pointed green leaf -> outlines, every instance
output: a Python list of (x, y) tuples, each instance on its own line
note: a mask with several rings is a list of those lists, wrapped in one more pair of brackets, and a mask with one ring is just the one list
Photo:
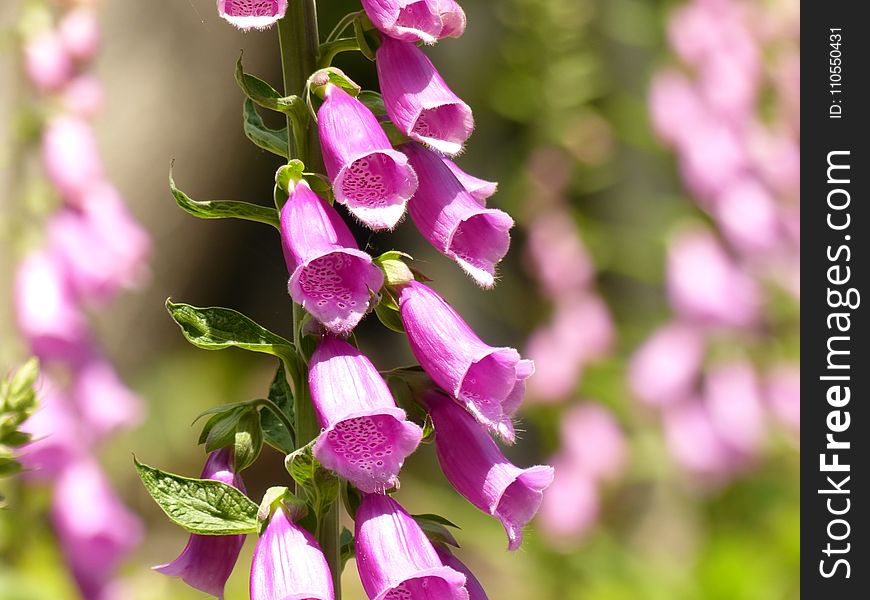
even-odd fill
[(177, 303), (166, 300), (166, 309), (181, 329), (183, 334), (188, 341), (197, 347), (208, 350), (220, 350), (230, 347), (235, 347), (251, 351), (269, 354), (279, 357), (295, 367), (296, 357), (292, 343), (264, 328), (246, 316), (234, 310), (221, 307), (198, 308), (187, 304)]
[(341, 532), (339, 540), (340, 548), (341, 568), (342, 572), (348, 560), (355, 557), (355, 547), (353, 534), (348, 528), (344, 527)]
[(272, 86), (259, 78), (244, 72), (241, 55), (237, 62), (235, 72), (235, 78), (238, 84), (247, 97), (257, 104), (265, 108), (279, 112), (286, 113), (297, 111), (302, 100), (297, 96), (284, 97)]
[(377, 92), (369, 90), (363, 90), (358, 94), (357, 99), (361, 102), (376, 116), (384, 116), (388, 114), (381, 94)]
[(399, 311), (391, 307), (382, 301), (377, 304), (375, 308), (375, 313), (382, 324), (389, 329), (398, 333), (405, 333), (404, 326)]
[(438, 515), (430, 514), (422, 514), (420, 515), (411, 515), (432, 542), (439, 542), (459, 548), (460, 546), (458, 542), (448, 527), (459, 529), (460, 528), (445, 518)]
[(209, 453), (234, 443), (236, 428), (248, 408), (242, 406), (225, 412), (213, 415), (204, 426), (199, 439), (200, 444), (205, 444), (205, 451)]
[[(260, 413), (260, 419), (265, 441), (278, 450), (286, 454), (292, 453), (295, 449), (294, 432), (288, 430), (282, 421), (269, 409), (263, 409)], [(294, 422), (294, 409), (292, 392), (286, 378), (283, 364), (279, 363), (278, 368), (269, 390), (269, 399), (278, 407), (291, 423)]]
[(288, 158), (288, 131), (287, 126), (277, 131), (266, 126), (256, 109), (254, 103), (249, 97), (244, 100), (243, 115), (243, 124), (244, 132), (250, 141), (261, 148), (284, 158)]
[(170, 190), (179, 207), (195, 217), (207, 219), (235, 218), (268, 224), (280, 230), (278, 212), (272, 207), (266, 207), (246, 202), (232, 200), (202, 201), (194, 200), (177, 188), (170, 168)]
[(260, 417), (258, 411), (253, 407), (242, 414), (234, 433), (234, 464), (237, 471), (241, 471), (247, 468), (255, 462), (261, 451), (263, 443), (263, 434), (260, 423)]
[(310, 506), (319, 522), (337, 498), (340, 487), (340, 480), (330, 471), (324, 468), (313, 455), (313, 441), (286, 457), (285, 464), (287, 470), (293, 479), (298, 485), (298, 489), (303, 491)]
[(257, 516), (258, 506), (239, 490), (219, 481), (189, 478), (161, 471), (141, 463), (134, 458), (134, 462), (141, 480), (149, 493), (169, 518), (189, 532), (202, 535), (231, 535), (257, 532), (258, 526)]

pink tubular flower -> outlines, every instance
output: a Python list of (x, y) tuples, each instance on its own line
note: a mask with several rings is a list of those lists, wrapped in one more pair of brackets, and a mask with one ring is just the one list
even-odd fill
[(39, 408), (22, 426), (22, 431), (31, 435), (33, 440), (23, 448), (19, 460), (26, 470), (25, 474), (28, 479), (53, 480), (70, 464), (79, 458), (86, 449), (81, 437), (76, 416), (68, 400), (53, 381), (43, 374), (39, 390)]
[(573, 407), (563, 416), (561, 438), (563, 442), (563, 450), (570, 458), (575, 468), (580, 469), (595, 481), (614, 477), (621, 471), (626, 459), (626, 445), (624, 433), (611, 412), (599, 404), (585, 403)]
[(287, 9), (288, 0), (217, 0), (217, 9), (220, 17), (241, 30), (262, 29), (270, 27), (283, 17)]
[(103, 183), (88, 189), (81, 197), (81, 206), (77, 208), (66, 208), (55, 214), (48, 225), (51, 248), (60, 257), (68, 274), (72, 286), (80, 298), (105, 302), (114, 297), (120, 289), (136, 287), (147, 275), (147, 262), (151, 249), (150, 239), (145, 231), (131, 216), (117, 190), (109, 184)]
[(470, 107), (451, 91), (424, 53), (413, 44), (385, 37), (377, 53), (377, 71), (386, 108), (390, 118), (400, 131), (412, 139), (430, 146), (450, 156), (459, 153), (474, 128), (473, 116)]
[(544, 496), (536, 524), (551, 541), (558, 543), (574, 542), (582, 538), (589, 530), (598, 518), (601, 504), (598, 485), (594, 479), (581, 469), (576, 468), (572, 462), (563, 457), (554, 462), (556, 477)]
[(667, 281), (668, 293), (671, 303), (682, 316), (697, 323), (714, 327), (729, 327), (744, 328), (753, 326), (758, 322), (761, 305), (760, 291), (754, 281), (740, 269), (711, 234), (704, 231), (695, 230), (684, 232), (672, 241), (668, 254)]
[(510, 550), (517, 550), (522, 542), (522, 529), (534, 516), (541, 504), (544, 490), (553, 482), (554, 472), (553, 467), (542, 465), (522, 469), (508, 461), (493, 440), (474, 420), (471, 416), (448, 397), (439, 392), (426, 393), (423, 400), (429, 410), (436, 432), (436, 449), (440, 465), (446, 477), (458, 492), (480, 510), (500, 520), (506, 531)]
[(115, 570), (128, 552), (136, 546), (142, 534), (142, 524), (119, 500), (99, 466), (89, 457), (69, 465), (61, 474), (56, 483), (53, 495), (51, 516), (64, 553), (84, 600), (101, 600), (105, 598), (104, 591), (111, 583)]
[(355, 524), (355, 542), (357, 566), (362, 584), (369, 598), (373, 600), (395, 600), (409, 598), (420, 600), (469, 600), (469, 594), (465, 587), (466, 577), (452, 568), (443, 565), (431, 543), (414, 519), (390, 496), (378, 494), (364, 494), (356, 515)]
[(291, 274), (288, 289), (290, 295), (329, 330), (338, 334), (347, 334), (358, 324), (370, 306), (371, 298), (383, 286), (383, 273), (373, 264), (370, 256), (359, 249), (350, 231), (333, 207), (316, 195), (304, 180), (296, 184), (280, 214), (282, 244), (286, 263)]
[(65, 116), (56, 118), (49, 122), (43, 134), (42, 147), (42, 157), (47, 176), (63, 197), (66, 202), (75, 205), (81, 201), (81, 195), (91, 186), (103, 179), (103, 168), (93, 131), (88, 123), (81, 119)]
[(488, 600), (488, 597), (482, 585), (467, 566), (463, 563), (445, 547), (437, 543), (434, 547), (443, 565), (451, 568), (466, 576), (466, 586), (469, 596), (469, 600)]
[(43, 359), (56, 359), (75, 360), (89, 344), (86, 320), (77, 307), (61, 266), (50, 253), (39, 251), (30, 255), (19, 264), (15, 279), (15, 305), (18, 328), (28, 343), (33, 353)]
[(293, 522), (283, 507), (279, 506), (273, 514), (264, 532), (258, 541), (254, 553), (250, 577), (250, 600), (334, 600), (334, 590), (328, 564), (319, 545), (310, 533)]
[(86, 425), (88, 431), (93, 433), (97, 438), (101, 438), (119, 428), (129, 428), (139, 423), (142, 417), (143, 409), (141, 401), (121, 380), (112, 365), (102, 357), (94, 356), (75, 370), (72, 395), (78, 409), (81, 419)]
[(514, 223), (512, 218), (501, 210), (483, 208), (466, 190), (440, 157), (435, 153), (415, 144), (406, 144), (400, 148), (408, 157), (419, 179), (419, 188), (409, 204), (409, 212), (418, 230), (441, 253), (454, 260), (482, 287), (487, 288), (494, 286), (496, 265), (506, 254), (510, 244), (509, 231)]
[[(172, 562), (154, 567), (154, 570), (168, 576), (180, 577), (184, 582), (194, 588), (222, 599), (226, 582), (233, 570), (245, 540), (245, 535), (209, 536), (193, 534), (181, 554)], [(231, 450), (226, 448), (210, 453), (200, 478), (219, 481), (245, 491), (242, 479), (233, 469)]]
[(563, 210), (549, 210), (535, 219), (528, 227), (527, 250), (534, 276), (539, 280), (545, 293), (554, 299), (563, 300), (565, 295), (590, 286), (595, 276), (593, 262), (585, 246), (571, 214)]
[(525, 380), (534, 373), (534, 362), (522, 359), (516, 349), (505, 347), (498, 348), (487, 345), (472, 331), (459, 314), (431, 289), (419, 282), (411, 282), (402, 288), (399, 301), (402, 319), (412, 351), (425, 371), (483, 425), (509, 443), (515, 442), (515, 432), (511, 418), (519, 408), (525, 389)]
[(98, 19), (95, 10), (91, 7), (82, 6), (66, 13), (59, 24), (58, 32), (63, 45), (68, 53), (74, 58), (80, 61), (90, 60), (97, 52), (100, 44), (100, 36)]
[(462, 170), (456, 163), (449, 159), (444, 159), (443, 161), (465, 189), (472, 197), (485, 206), (487, 199), (497, 192), (498, 183), (478, 178)]
[(346, 205), (349, 211), (371, 229), (393, 229), (404, 215), (407, 203), (417, 188), (417, 178), (405, 155), (394, 150), (376, 118), (367, 107), (337, 86), (328, 83), (325, 93), (325, 101), (318, 111), (318, 125), (323, 157), (338, 202)]
[(695, 382), (700, 374), (705, 348), (704, 336), (696, 328), (679, 322), (675, 322), (664, 326), (653, 333), (637, 350), (631, 360), (629, 370), (629, 383), (634, 395), (647, 404), (659, 407), (677, 403), (686, 398), (692, 393)]
[(368, 17), (377, 28), (391, 38), (407, 42), (422, 42), (431, 44), (444, 37), (460, 37), (464, 31), (466, 19), (464, 12), (454, 0), (361, 0)]
[(73, 74), (74, 66), (59, 36), (51, 30), (47, 30), (37, 33), (25, 42), (24, 53), (25, 69), (29, 79), (39, 90), (45, 92), (57, 90), (63, 86)]
[(381, 492), (398, 485), (398, 474), (406, 457), (416, 449), (422, 437), (422, 430), (415, 424), (406, 420), (405, 412), (398, 408), (386, 384), (370, 361), (356, 348), (344, 341), (328, 335), (318, 345), (310, 360), (309, 377), (312, 401), (323, 429), (314, 446), (314, 455), (325, 467), (334, 471), (364, 492)]

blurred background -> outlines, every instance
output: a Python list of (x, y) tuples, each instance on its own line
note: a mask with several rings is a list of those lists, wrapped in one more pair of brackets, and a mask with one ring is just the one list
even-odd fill
[[(518, 347), (538, 364), (521, 417), (521, 441), (506, 452), (519, 465), (554, 464), (558, 475), (519, 552), (507, 553), (502, 526), (463, 501), (440, 475), (432, 446), (423, 446), (406, 462), (399, 499), (413, 513), (438, 512), (459, 525), (460, 555), (495, 599), (790, 599), (799, 597), (799, 5), (797, 0), (500, 0), (463, 0), (469, 23), (465, 35), (425, 50), (453, 89), (475, 110), (476, 130), (458, 163), (468, 172), (500, 183), (491, 205), (512, 213), (518, 224), (496, 288), (483, 292), (423, 241), (408, 219), (391, 236), (353, 230), (368, 252), (404, 249), (487, 343)], [(176, 557), (188, 535), (168, 521), (139, 484), (130, 455), (169, 471), (196, 477), (205, 459), (192, 418), (210, 407), (262, 396), (276, 368), (270, 358), (237, 351), (207, 352), (188, 346), (162, 307), (167, 297), (199, 306), (231, 306), (276, 332), (288, 331), (291, 314), (279, 237), (267, 226), (240, 221), (195, 219), (177, 208), (167, 188), (170, 160), (178, 186), (197, 199), (238, 199), (270, 206), (277, 158), (249, 144), (241, 128), (242, 96), (232, 76), (241, 49), (247, 70), (278, 86), (281, 79), (276, 31), (242, 34), (219, 19), (212, 0), (141, 2), (98, 2), (101, 49), (90, 70), (102, 84), (104, 101), (93, 121), (105, 173), (151, 238), (149, 268), (110, 302), (93, 303), (86, 312), (101, 351), (145, 407), (138, 424), (99, 442), (98, 455), (123, 503), (143, 521), (143, 530), (119, 517), (111, 535), (138, 542), (120, 568), (116, 596), (136, 600), (201, 598), (202, 594), (148, 569)], [(5, 0), (0, 8), (0, 372), (9, 372), (29, 351), (17, 325), (13, 291), (17, 264), (45, 239), (42, 224), (60, 202), (41, 172), (36, 91), (27, 81), (20, 41), (38, 26), (21, 18), (44, 1)], [(79, 597), (52, 532), (50, 484), (26, 476), (0, 483), (9, 505), (0, 511), (0, 600)], [(362, 348), (382, 370), (414, 362), (404, 339), (369, 317), (356, 332)], [(266, 448), (259, 462), (244, 475), (251, 497), (288, 480), (279, 455)], [(361, 57), (341, 54), (335, 63), (368, 90), (377, 87), (374, 65)], [(227, 599), (247, 598), (247, 572), (254, 539), (249, 539), (227, 589)], [(322, 30), (359, 6), (352, 0), (319, 5)], [(351, 562), (344, 573), (346, 599), (364, 598)]]

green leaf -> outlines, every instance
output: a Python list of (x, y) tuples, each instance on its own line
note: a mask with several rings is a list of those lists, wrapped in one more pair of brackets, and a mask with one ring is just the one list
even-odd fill
[[(400, 312), (396, 309), (390, 306), (382, 300), (375, 306), (375, 313), (382, 324), (389, 329), (398, 333), (405, 333), (404, 326), (401, 317)], [(387, 294), (384, 294), (383, 298), (387, 298)]]
[[(289, 454), (295, 450), (295, 436), (293, 431), (289, 431), (282, 421), (268, 409), (260, 411), (260, 423), (267, 443), (285, 454)], [(275, 376), (270, 386), (268, 397), (282, 412), (290, 422), (294, 422), (294, 411), (292, 391), (287, 381), (283, 364), (279, 363)]]
[(412, 515), (412, 517), (426, 534), (430, 541), (437, 543), (438, 542), (451, 545), (458, 548), (460, 547), (458, 542), (448, 527), (459, 529), (459, 527), (443, 517), (433, 514), (422, 514), (418, 515)]
[(230, 218), (235, 218), (268, 224), (280, 230), (279, 216), (275, 209), (241, 201), (230, 200), (204, 201), (194, 200), (177, 188), (170, 168), (170, 190), (178, 205), (188, 213), (199, 218), (209, 219)]
[(330, 471), (324, 468), (313, 455), (313, 441), (286, 457), (285, 464), (287, 470), (298, 486), (297, 489), (303, 491), (318, 523), (336, 500), (340, 489), (340, 480)]
[(361, 53), (368, 59), (373, 62), (376, 60), (376, 53), (377, 43), (373, 49), (372, 43), (367, 32), (367, 27), (372, 25), (370, 21), (364, 16), (353, 21), (354, 30), (354, 34)]
[(423, 427), (423, 435), (420, 443), (430, 443), (434, 441), (434, 437), (436, 432), (433, 421), (430, 415), (426, 414)]
[(170, 315), (180, 327), (184, 336), (192, 344), (205, 350), (220, 350), (231, 347), (278, 356), (294, 367), (296, 362), (295, 351), (291, 342), (264, 328), (246, 316), (234, 310), (221, 307), (198, 308), (187, 304), (176, 304), (167, 299), (166, 307)]
[(134, 462), (141, 480), (148, 492), (170, 519), (191, 533), (203, 535), (231, 535), (257, 532), (258, 527), (257, 515), (258, 506), (239, 490), (222, 482), (212, 480), (188, 478), (164, 472), (141, 463), (134, 457)]
[(385, 279), (385, 284), (391, 286), (400, 285), (414, 280), (414, 275), (410, 268), (406, 264), (405, 260), (414, 260), (411, 256), (405, 253), (398, 251), (388, 251), (373, 259), (373, 263), (383, 271)]
[(234, 439), (234, 464), (237, 471), (241, 471), (247, 468), (255, 462), (261, 452), (263, 443), (263, 434), (260, 423), (260, 417), (258, 411), (253, 407), (242, 415), (235, 430)]
[(277, 131), (266, 126), (256, 109), (254, 103), (249, 97), (244, 100), (243, 115), (243, 124), (244, 132), (250, 141), (261, 148), (284, 158), (288, 158), (288, 131), (287, 126)]
[(332, 84), (342, 89), (350, 95), (356, 97), (361, 91), (361, 87), (341, 70), (335, 67), (326, 67), (315, 72), (309, 79), (310, 92), (323, 99), (324, 95), (324, 89), (327, 84)]
[(355, 557), (355, 546), (353, 533), (345, 527), (343, 527), (339, 539), (340, 549), (341, 565), (340, 569), (343, 571), (348, 560)]
[(37, 358), (32, 358), (23, 365), (7, 380), (0, 381), (0, 411), (8, 411), (18, 413), (24, 413), (19, 424), (36, 408), (36, 393), (34, 387), (39, 371), (39, 362)]
[(362, 103), (376, 116), (384, 116), (388, 114), (381, 94), (377, 92), (369, 90), (363, 90), (358, 94), (357, 99)]
[(254, 76), (244, 72), (241, 55), (237, 62), (235, 72), (235, 79), (245, 95), (255, 103), (265, 108), (279, 112), (288, 113), (298, 110), (302, 100), (297, 96), (282, 97), (280, 93), (268, 83)]
[(204, 426), (199, 439), (199, 444), (205, 444), (205, 451), (209, 453), (234, 443), (236, 428), (248, 408), (244, 406), (240, 406), (214, 415), (208, 420)]

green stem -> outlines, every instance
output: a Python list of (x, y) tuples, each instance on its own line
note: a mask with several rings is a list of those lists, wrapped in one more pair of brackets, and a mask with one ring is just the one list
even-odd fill
[[(286, 96), (296, 95), (302, 98), (308, 78), (317, 69), (320, 42), (318, 30), (316, 0), (295, 0), (290, 3), (285, 16), (278, 24), (285, 92)], [(320, 431), (307, 383), (307, 374), (303, 368), (294, 382), (294, 396), (296, 443), (300, 448), (318, 436)], [(321, 164), (318, 140), (311, 118), (307, 116), (302, 124), (288, 114), (288, 127), (292, 128), (293, 136), (288, 145), (288, 155), (305, 163), (306, 171), (317, 172)], [(339, 535), (340, 531), (338, 510), (333, 508), (319, 520), (317, 537), (330, 568), (337, 600), (341, 598), (340, 584), (341, 566)], [(302, 352), (300, 328), (304, 312), (301, 306), (293, 304), (293, 335), (300, 365), (305, 365), (305, 358)]]
[(341, 38), (323, 44), (320, 49), (321, 56), (318, 64), (319, 68), (325, 68), (331, 66), (334, 59), (339, 53), (351, 51), (360, 51), (359, 42), (354, 38)]

